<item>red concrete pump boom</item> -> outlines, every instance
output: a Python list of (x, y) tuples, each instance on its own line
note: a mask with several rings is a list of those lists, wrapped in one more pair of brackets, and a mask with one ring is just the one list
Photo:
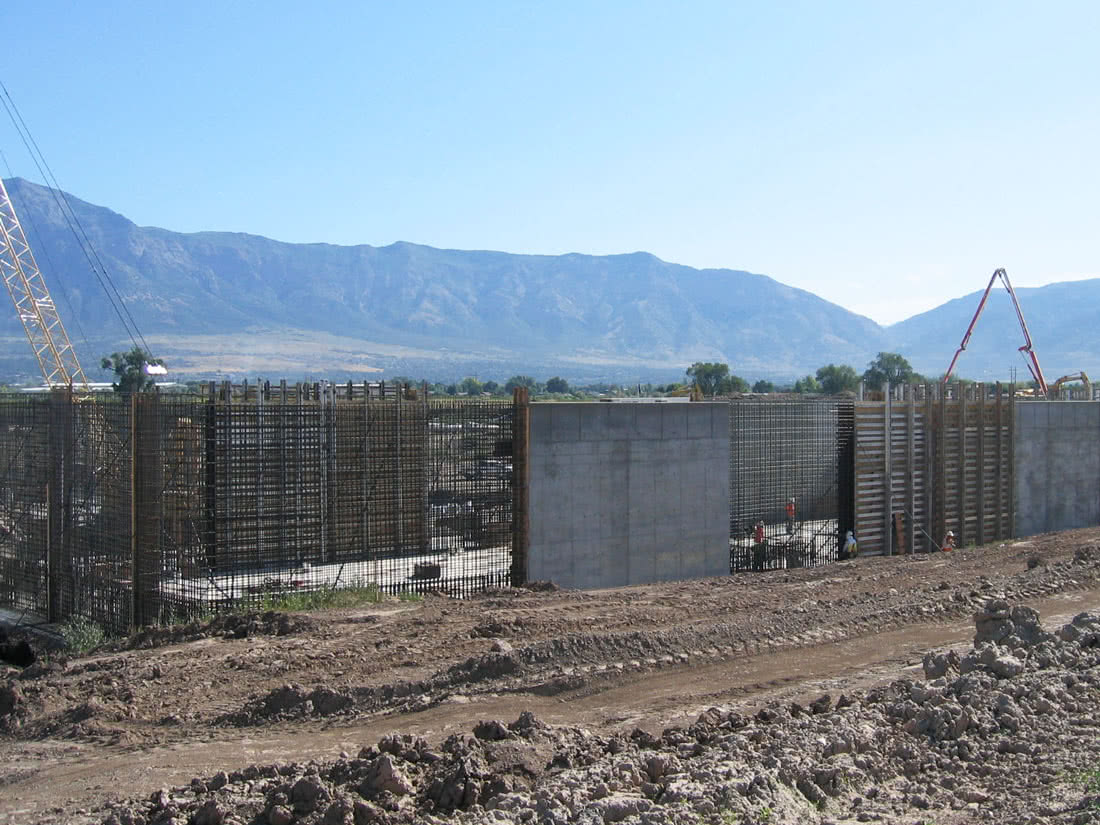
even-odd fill
[(1049, 396), (1049, 390), (1037, 357), (1032, 348), (1032, 340), (1018, 300), (1006, 272), (1003, 268), (997, 268), (993, 274), (988, 284), (958, 349), (953, 357), (943, 380), (944, 385), (949, 381), (959, 356), (966, 348), (975, 326), (985, 306), (996, 279), (1000, 277), (1013, 303), (1024, 338), (1025, 344), (1017, 349), (1027, 356), (1026, 362), (1033, 379), (1037, 382), (1044, 397)]

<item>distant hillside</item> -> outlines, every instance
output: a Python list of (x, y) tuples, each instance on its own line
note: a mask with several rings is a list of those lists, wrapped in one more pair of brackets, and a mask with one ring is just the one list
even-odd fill
[[(365, 378), (380, 374), (449, 379), (470, 375), (501, 378), (520, 372), (546, 377), (556, 373), (573, 380), (673, 380), (693, 361), (725, 361), (739, 376), (785, 380), (809, 373), (825, 363), (847, 363), (861, 372), (879, 350), (902, 351), (920, 371), (936, 375), (945, 369), (978, 300), (975, 293), (886, 329), (835, 304), (762, 275), (732, 270), (699, 270), (662, 261), (649, 254), (533, 256), (497, 252), (444, 250), (404, 243), (384, 247), (289, 244), (244, 234), (211, 232), (184, 234), (139, 226), (108, 209), (68, 196), (83, 228), (156, 355), (166, 359), (174, 377)], [(49, 191), (21, 179), (5, 181), (85, 368), (97, 379), (99, 357), (129, 342)], [(1100, 352), (1100, 337), (1092, 309), (1100, 305), (1100, 280), (1020, 291), (1043, 364), (1050, 372), (1089, 369)], [(1007, 296), (994, 295), (959, 369), (962, 375), (980, 378), (993, 369), (999, 378), (1021, 363), (1013, 351), (1020, 341)], [(14, 312), (0, 313), (0, 380), (36, 379), (37, 372)]]
[[(650, 254), (533, 256), (493, 252), (442, 250), (400, 242), (386, 247), (282, 243), (255, 236), (212, 232), (185, 234), (139, 227), (120, 215), (69, 196), (74, 209), (143, 332), (175, 370), (329, 374), (372, 365), (390, 368), (401, 358), (439, 362), (441, 370), (458, 376), (472, 363), (499, 367), (498, 374), (539, 364), (566, 373), (667, 371), (676, 375), (695, 360), (725, 360), (747, 375), (806, 373), (826, 358), (863, 365), (881, 346), (883, 334), (875, 322), (764, 276), (729, 270), (698, 270), (661, 261)], [(71, 307), (57, 297), (59, 307), (99, 340), (112, 328), (121, 343), (121, 330), (48, 191), (18, 178), (7, 183), (49, 282), (66, 291)], [(324, 339), (312, 333), (340, 336), (335, 360), (312, 345)], [(18, 334), (20, 328), (12, 314), (0, 315), (0, 333)], [(230, 337), (229, 348), (211, 337)]]
[[(1049, 382), (1062, 375), (1083, 370), (1096, 378), (1100, 375), (1100, 279), (1060, 283), (1038, 288), (1015, 288), (1033, 340), (1033, 347)], [(886, 328), (886, 333), (892, 351), (904, 352), (916, 369), (930, 376), (940, 376), (946, 369), (982, 297), (980, 290)], [(980, 380), (1006, 378), (1014, 366), (1020, 382), (1029, 378), (1023, 357), (1016, 350), (1025, 343), (1010, 297), (999, 283), (991, 294), (966, 350), (960, 357), (956, 370), (959, 375)], [(992, 271), (977, 280), (984, 285)]]

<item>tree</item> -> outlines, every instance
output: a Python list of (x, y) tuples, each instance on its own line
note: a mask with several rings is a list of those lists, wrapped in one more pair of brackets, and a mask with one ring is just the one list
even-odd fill
[(482, 386), (483, 391), (491, 394), (495, 394), (500, 388), (499, 384), (496, 382), (491, 380), (485, 382)]
[(537, 385), (535, 379), (529, 376), (521, 375), (517, 375), (508, 379), (505, 385), (505, 390), (510, 393), (517, 387), (525, 387), (529, 390), (533, 390)]
[(771, 382), (760, 378), (752, 387), (752, 392), (757, 393), (770, 393), (774, 391), (774, 384)]
[(739, 376), (731, 375), (722, 383), (721, 393), (745, 393), (750, 391), (750, 387), (747, 381)]
[(721, 363), (697, 362), (686, 370), (686, 374), (700, 389), (704, 396), (713, 396), (723, 390), (723, 383), (729, 376), (729, 364)]
[(802, 394), (821, 393), (821, 388), (816, 379), (813, 375), (808, 375), (796, 381), (793, 388), (793, 392)]
[(571, 391), (566, 380), (559, 377), (551, 377), (546, 383), (546, 390), (550, 393), (567, 393)]
[(920, 380), (920, 376), (914, 371), (909, 363), (902, 355), (895, 353), (880, 352), (874, 361), (869, 363), (868, 368), (863, 375), (863, 380), (869, 387), (876, 390), (888, 382), (893, 385)]
[(136, 346), (126, 353), (116, 352), (101, 359), (101, 368), (114, 372), (118, 380), (111, 384), (115, 393), (124, 394), (151, 391), (155, 385), (155, 381), (146, 371), (146, 365), (164, 367), (163, 360), (154, 358), (140, 347)]
[(860, 378), (852, 367), (847, 365), (835, 365), (831, 363), (818, 369), (815, 376), (821, 387), (821, 391), (827, 394), (834, 395), (844, 392), (857, 390)]
[(470, 377), (466, 377), (458, 386), (458, 391), (471, 396), (479, 395), (482, 391), (483, 386), (476, 378)]

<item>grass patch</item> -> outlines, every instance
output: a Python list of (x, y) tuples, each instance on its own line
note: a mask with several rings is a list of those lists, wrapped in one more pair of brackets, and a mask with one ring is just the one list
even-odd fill
[(1090, 794), (1100, 794), (1100, 768), (1094, 768), (1082, 773), (1080, 779), (1086, 792)]
[(344, 609), (376, 604), (382, 601), (383, 595), (377, 584), (369, 584), (364, 586), (278, 594), (269, 594), (259, 605), (247, 605), (255, 609), (267, 611), (306, 612), (333, 609)]
[(423, 595), (419, 593), (411, 591), (403, 591), (398, 594), (397, 597), (400, 601), (409, 602), (418, 602), (423, 601)]
[(86, 654), (103, 644), (107, 639), (106, 633), (99, 624), (83, 616), (71, 616), (60, 628), (61, 635), (68, 649), (79, 655)]

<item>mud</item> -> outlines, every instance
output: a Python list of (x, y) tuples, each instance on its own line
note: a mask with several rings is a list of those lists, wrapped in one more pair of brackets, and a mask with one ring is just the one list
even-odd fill
[[(25, 670), (0, 670), (0, 809), (0, 822), (102, 822), (110, 800), (140, 790), (145, 801), (121, 806), (118, 815), (165, 822), (265, 822), (276, 807), (303, 821), (372, 821), (380, 815), (470, 817), (469, 821), (761, 821), (766, 808), (782, 821), (978, 822), (1004, 794), (994, 788), (981, 803), (903, 785), (923, 778), (897, 771), (899, 756), (880, 750), (884, 767), (845, 766), (861, 792), (832, 793), (794, 757), (833, 760), (852, 752), (816, 753), (826, 720), (907, 735), (921, 760), (945, 759), (960, 781), (984, 780), (969, 761), (941, 754), (927, 731), (955, 730), (961, 694), (938, 694), (947, 716), (896, 718), (885, 710), (904, 701), (876, 686), (906, 674), (923, 683), (924, 656), (937, 689), (982, 677), (1012, 683), (1070, 677), (1092, 686), (1093, 667), (1057, 658), (1066, 647), (1090, 648), (1027, 620), (1026, 605), (1100, 608), (1100, 529), (930, 556), (860, 559), (831, 566), (593, 592), (564, 591), (551, 587), (499, 591), (461, 602), (438, 597), (333, 613), (228, 615), (204, 624), (154, 629), (88, 657), (40, 661)], [(1071, 720), (1092, 713), (1092, 693), (1078, 697), (1064, 685), (1078, 712), (1056, 695), (1047, 716), (1066, 715), (1064, 726), (1047, 730), (1041, 714), (1015, 714), (1039, 737), (989, 754), (992, 763), (1057, 761), (1069, 773), (1098, 732)], [(735, 748), (691, 781), (705, 788), (716, 810), (699, 808), (681, 776), (657, 796), (616, 779), (615, 756), (636, 760), (666, 752), (683, 762), (682, 744), (712, 752), (717, 738), (736, 735)], [(281, 781), (321, 775), (328, 801), (305, 813), (288, 789), (245, 794), (242, 785)], [(607, 785), (607, 795), (579, 785), (554, 803), (560, 787), (539, 804), (539, 785), (581, 770), (576, 781)], [(977, 614), (983, 624), (977, 649), (937, 650), (936, 639), (958, 637)], [(404, 780), (414, 788), (397, 799), (349, 791), (377, 775), (391, 797)], [(712, 703), (724, 717), (709, 740), (698, 735), (699, 716)], [(456, 775), (477, 786), (475, 802), (459, 805)], [(291, 771), (243, 779), (250, 761)], [(165, 787), (179, 800), (153, 811), (148, 795)], [(962, 735), (984, 754), (991, 742), (969, 725)], [(387, 730), (407, 746), (405, 756), (378, 741)], [(729, 789), (760, 774), (754, 797)], [(531, 793), (534, 809), (524, 804), (489, 800)], [(904, 724), (926, 724), (927, 748)], [(822, 788), (825, 798), (809, 801), (807, 780)], [(1066, 779), (1065, 799), (1084, 794)], [(638, 760), (645, 783), (659, 783)], [(331, 771), (350, 771), (346, 782)]]
[(950, 666), (955, 676), (928, 681), (898, 680), (882, 689), (762, 709), (751, 717), (731, 708), (711, 707), (687, 727), (671, 727), (656, 737), (638, 729), (628, 736), (603, 735), (579, 727), (549, 726), (528, 712), (511, 722), (483, 720), (468, 734), (450, 736), (436, 751), (421, 737), (393, 734), (353, 756), (326, 763), (277, 763), (194, 780), (190, 785), (117, 805), (103, 819), (104, 825), (130, 825), (176, 821), (196, 823), (405, 823), (422, 822), (529, 823), (868, 822), (965, 816), (1015, 822), (1083, 823), (1100, 821), (1100, 779), (1084, 776), (1100, 762), (1097, 714), (1100, 709), (1100, 613), (1083, 613), (1055, 633), (1042, 630), (1037, 612), (994, 598), (976, 614), (976, 646)]

